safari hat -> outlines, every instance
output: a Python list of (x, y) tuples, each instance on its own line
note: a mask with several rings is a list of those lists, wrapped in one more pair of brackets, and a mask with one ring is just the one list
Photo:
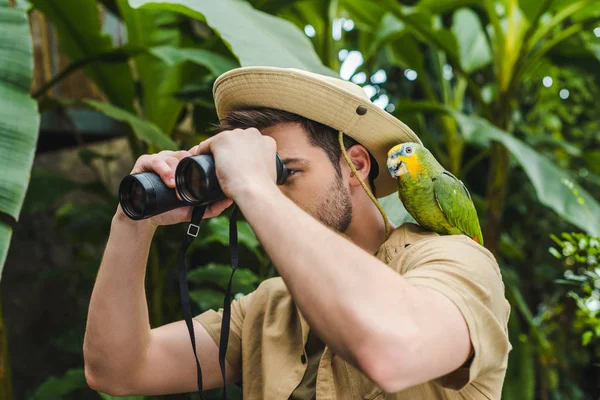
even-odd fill
[(287, 111), (318, 122), (344, 133), (363, 145), (374, 156), (379, 168), (379, 173), (375, 181), (377, 197), (383, 197), (397, 191), (397, 180), (387, 173), (387, 153), (395, 145), (405, 142), (422, 143), (415, 133), (401, 121), (372, 103), (361, 87), (349, 81), (293, 68), (253, 66), (233, 69), (219, 76), (213, 87), (213, 94), (218, 118), (222, 121), (231, 110), (240, 107), (267, 107)]

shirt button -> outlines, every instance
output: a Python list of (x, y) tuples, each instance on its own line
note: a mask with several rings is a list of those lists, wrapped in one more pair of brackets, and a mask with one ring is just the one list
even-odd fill
[(306, 361), (306, 356), (303, 354), (302, 353), (300, 360), (301, 358), (301, 362), (304, 364), (305, 364), (307, 360)]

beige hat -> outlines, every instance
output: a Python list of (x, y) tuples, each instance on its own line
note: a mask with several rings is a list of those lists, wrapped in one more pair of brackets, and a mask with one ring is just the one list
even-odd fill
[(407, 126), (395, 117), (373, 104), (361, 87), (349, 81), (292, 68), (261, 67), (242, 67), (231, 70), (218, 77), (213, 88), (213, 92), (218, 118), (222, 119), (233, 109), (246, 106), (274, 108), (294, 113), (341, 131), (365, 146), (378, 163), (379, 174), (375, 181), (377, 196), (383, 197), (397, 191), (397, 180), (387, 173), (387, 152), (395, 145), (405, 142), (422, 143), (415, 133)]

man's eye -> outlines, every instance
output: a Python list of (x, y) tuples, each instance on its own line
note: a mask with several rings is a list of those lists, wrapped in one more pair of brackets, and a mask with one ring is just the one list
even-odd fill
[(298, 172), (298, 170), (293, 169), (289, 169), (288, 167), (287, 172), (288, 172), (288, 176), (294, 175), (294, 174)]

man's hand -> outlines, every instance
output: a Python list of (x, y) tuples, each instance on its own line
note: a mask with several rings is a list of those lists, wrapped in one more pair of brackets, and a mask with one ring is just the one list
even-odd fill
[(276, 177), (276, 141), (270, 137), (263, 135), (255, 128), (237, 129), (229, 131), (224, 131), (202, 142), (198, 145), (189, 150), (192, 155), (207, 154), (212, 154), (215, 160), (217, 175), (221, 188), (227, 197), (236, 201), (237, 197), (249, 188), (260, 188), (275, 187)]
[[(139, 157), (136, 162), (130, 174), (134, 174), (144, 172), (153, 172), (159, 175), (166, 186), (170, 188), (175, 188), (175, 171), (180, 160), (193, 155), (190, 151), (183, 150), (177, 151), (164, 150), (156, 154), (146, 154)], [(131, 222), (136, 224), (136, 226), (149, 225), (155, 228), (162, 225), (170, 225), (190, 221), (194, 206), (188, 206), (180, 207), (140, 221), (132, 221), (127, 217), (119, 204), (116, 215), (116, 218), (122, 221)], [(232, 204), (232, 200), (226, 199), (210, 204), (207, 208), (204, 218), (210, 218), (218, 215), (224, 210)], [(177, 197), (181, 199), (178, 193)]]

